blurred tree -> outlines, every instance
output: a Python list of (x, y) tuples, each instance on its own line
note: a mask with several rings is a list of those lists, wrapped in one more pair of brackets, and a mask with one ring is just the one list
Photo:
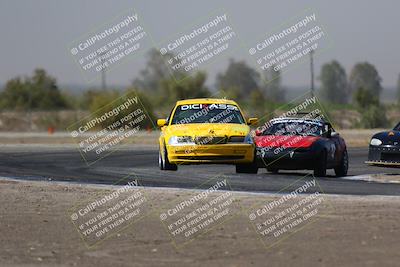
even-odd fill
[(161, 102), (170, 105), (174, 103), (178, 100), (192, 98), (209, 97), (210, 93), (206, 86), (205, 87), (205, 82), (207, 77), (204, 72), (198, 72), (191, 76), (188, 76), (178, 83), (172, 78), (164, 80), (161, 83), (162, 87), (165, 92), (162, 96)]
[(149, 129), (154, 127), (154, 123), (155, 117), (153, 111), (153, 107), (151, 103), (144, 92), (138, 91), (133, 88), (129, 88), (124, 92), (121, 93), (117, 91), (102, 91), (92, 92), (92, 96), (91, 101), (89, 105), (89, 109), (92, 114), (89, 119), (89, 120), (96, 116), (102, 116), (106, 112), (108, 112), (118, 107), (126, 102), (128, 98), (135, 98), (137, 95), (139, 103), (129, 106), (128, 108), (121, 111), (116, 115), (108, 118), (100, 123), (101, 128), (105, 128), (117, 121), (118, 121), (139, 108), (145, 108), (143, 110), (146, 114), (146, 118), (143, 122), (139, 124), (142, 129)]
[(362, 87), (359, 87), (355, 92), (353, 96), (353, 100), (356, 106), (360, 109), (368, 109), (369, 106), (378, 106), (379, 104), (379, 100), (378, 96), (374, 95), (371, 91), (367, 90)]
[(321, 73), (319, 78), (321, 82), (321, 95), (323, 99), (328, 102), (342, 104), (347, 103), (348, 97), (347, 92), (348, 94), (347, 79), (345, 69), (337, 61), (333, 60), (332, 62), (324, 64), (321, 69)]
[(249, 100), (250, 108), (249, 112), (253, 113), (252, 114), (252, 115), (260, 117), (265, 115), (265, 109), (266, 101), (265, 97), (263, 93), (260, 89), (254, 89), (250, 94)]
[(369, 90), (367, 90), (360, 86), (354, 94), (353, 99), (362, 116), (361, 119), (361, 126), (367, 128), (372, 128), (385, 127), (389, 124), (386, 116), (386, 110), (384, 106), (379, 103), (379, 96), (375, 95)]
[(381, 106), (373, 105), (363, 112), (361, 120), (361, 125), (365, 128), (384, 128), (388, 126), (388, 120), (386, 116), (386, 110), (384, 106)]
[(47, 74), (45, 70), (41, 69), (35, 69), (32, 77), (28, 77), (24, 79), (18, 77), (8, 81), (3, 92), (0, 95), (0, 107), (6, 109), (29, 110), (27, 109), (50, 110), (64, 109), (68, 107), (67, 103), (57, 86), (55, 79)]
[(218, 93), (218, 97), (223, 98), (234, 100), (236, 101), (240, 99), (239, 94), (240, 96), (240, 89), (236, 86), (232, 86), (228, 88), (219, 88)]
[(82, 93), (75, 93), (67, 89), (64, 89), (60, 91), (60, 92), (65, 101), (68, 108), (74, 110), (83, 109), (87, 109), (87, 105), (85, 108), (81, 108), (82, 106)]
[(259, 88), (259, 84), (260, 76), (258, 72), (249, 66), (243, 61), (236, 62), (231, 58), (227, 70), (222, 74), (218, 74), (216, 79), (217, 87), (224, 90), (229, 94), (229, 89), (233, 88), (237, 88), (237, 93), (239, 98), (248, 98), (252, 90)]
[(379, 98), (380, 94), (382, 90), (381, 82), (381, 78), (378, 73), (375, 67), (371, 64), (367, 62), (362, 63), (357, 63), (353, 68), (351, 72), (349, 80), (349, 84), (350, 92), (353, 93), (361, 87), (368, 91), (373, 95)]
[(90, 107), (92, 103), (94, 98), (99, 94), (100, 94), (105, 91), (103, 91), (102, 91), (90, 89), (85, 91), (84, 91), (79, 99), (79, 103), (78, 104), (79, 108), (84, 110), (91, 109)]
[(22, 81), (20, 77), (18, 77), (8, 81), (4, 87), (4, 91), (0, 93), (0, 109), (9, 109), (26, 110), (30, 108), (30, 96), (29, 92), (26, 87), (24, 81)]
[(165, 61), (167, 61), (175, 56), (171, 53), (167, 53), (163, 57), (157, 49), (153, 48), (148, 52), (147, 56), (147, 60), (146, 67), (140, 71), (139, 78), (136, 78), (133, 82), (133, 86), (148, 93), (158, 93), (162, 92), (161, 81), (170, 78), (172, 73), (176, 77), (181, 74), (178, 72), (173, 73)]
[(143, 107), (145, 112), (148, 119), (146, 120), (144, 125), (141, 125), (145, 128), (148, 129), (156, 127), (156, 117), (154, 111), (154, 107), (153, 103), (150, 98), (149, 98), (145, 92), (138, 90), (134, 88), (130, 88), (126, 90), (126, 93), (128, 97), (133, 97), (137, 96), (139, 100), (139, 101)]
[(114, 101), (120, 97), (120, 93), (117, 91), (111, 90), (107, 90), (109, 91), (88, 91), (88, 95), (90, 95), (90, 99), (88, 99), (88, 103), (89, 111), (92, 113), (99, 113), (96, 115), (102, 115), (101, 113), (106, 109), (110, 109), (111, 111), (111, 108), (105, 108), (109, 105), (112, 106)]
[(285, 91), (281, 84), (281, 75), (279, 70), (275, 71), (273, 67), (271, 67), (265, 72), (264, 73), (264, 79), (262, 89), (265, 93), (266, 97), (270, 100), (277, 102), (284, 102), (285, 100)]

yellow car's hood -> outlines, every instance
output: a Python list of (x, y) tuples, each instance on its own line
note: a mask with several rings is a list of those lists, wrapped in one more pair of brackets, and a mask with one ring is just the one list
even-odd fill
[(193, 136), (191, 137), (202, 136), (244, 136), (248, 134), (250, 130), (249, 126), (245, 124), (238, 124), (208, 123), (198, 123), (194, 124), (180, 124), (167, 126), (165, 130), (165, 137), (176, 136)]

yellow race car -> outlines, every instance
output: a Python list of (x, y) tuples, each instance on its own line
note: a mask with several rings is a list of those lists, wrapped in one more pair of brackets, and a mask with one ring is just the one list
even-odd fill
[(167, 119), (160, 119), (156, 121), (161, 130), (159, 141), (159, 165), (161, 170), (177, 170), (177, 166), (181, 164), (209, 164), (213, 163), (230, 164), (236, 164), (236, 173), (257, 173), (258, 168), (255, 162), (255, 145), (251, 135), (249, 125), (254, 125), (258, 122), (258, 118), (250, 118), (246, 121), (242, 112), (237, 103), (231, 100), (206, 98), (202, 99), (193, 99), (178, 101)]

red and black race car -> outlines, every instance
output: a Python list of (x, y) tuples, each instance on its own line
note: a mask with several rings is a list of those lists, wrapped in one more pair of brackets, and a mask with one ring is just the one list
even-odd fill
[(349, 161), (345, 141), (332, 127), (330, 123), (322, 119), (314, 119), (292, 118), (279, 118), (269, 121), (264, 129), (256, 131), (255, 141), (258, 167), (264, 167), (271, 172), (277, 172), (281, 169), (290, 170), (297, 170), (305, 169), (314, 171), (314, 175), (318, 177), (326, 176), (326, 169), (334, 169), (336, 176), (346, 176), (347, 174)]

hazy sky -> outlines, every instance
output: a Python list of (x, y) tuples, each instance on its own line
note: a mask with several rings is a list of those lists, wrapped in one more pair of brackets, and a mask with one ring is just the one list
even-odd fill
[[(264, 34), (310, 7), (316, 8), (318, 18), (333, 41), (333, 47), (314, 59), (318, 76), (321, 64), (336, 59), (349, 71), (356, 62), (367, 61), (375, 65), (383, 79), (383, 86), (395, 86), (400, 69), (400, 15), (399, 17), (400, 1), (379, 1), (351, 0), (329, 1), (325, 0), (311, 1), (279, 1), (251, 0), (247, 1), (211, 0), (194, 1), (186, 0), (153, 1), (149, 0), (135, 1), (73, 0), (40, 0), (30, 1), (0, 0), (0, 30), (1, 36), (0, 63), (0, 83), (2, 84), (12, 77), (30, 74), (35, 67), (43, 67), (62, 84), (78, 84), (95, 86), (99, 83), (99, 79), (88, 84), (75, 63), (68, 49), (68, 44), (90, 31), (102, 25), (128, 8), (134, 8), (145, 23), (147, 31), (157, 43), (181, 31), (195, 20), (206, 16), (215, 9), (225, 9), (235, 25), (235, 30), (241, 39), (252, 42)], [(108, 73), (107, 78), (109, 84), (127, 85), (135, 78), (139, 70), (144, 67), (144, 55), (140, 55), (115, 68)], [(289, 86), (301, 86), (309, 84), (309, 70), (307, 64), (283, 74), (283, 84)], [(208, 83), (213, 85), (215, 75), (218, 71), (226, 69), (228, 60), (218, 60), (206, 68), (210, 75)], [(238, 59), (250, 60), (244, 51), (233, 56)]]

